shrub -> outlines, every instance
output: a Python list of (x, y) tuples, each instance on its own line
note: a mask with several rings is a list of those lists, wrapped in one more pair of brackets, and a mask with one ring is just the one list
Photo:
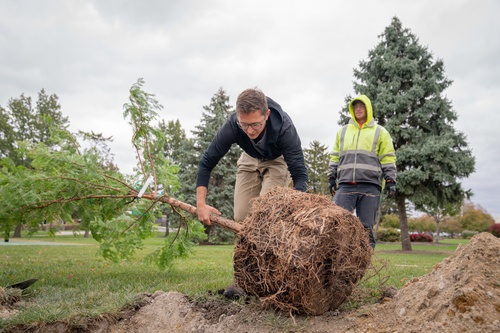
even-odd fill
[(469, 239), (471, 238), (479, 232), (467, 230), (464, 230), (461, 235), (463, 236), (461, 237), (465, 239)]
[(500, 223), (495, 223), (489, 226), (491, 227), (488, 228), (488, 232), (492, 233), (495, 237), (500, 238)]
[(399, 220), (399, 216), (396, 214), (387, 214), (382, 217), (382, 219), (380, 225), (385, 228), (395, 228), (393, 229), (399, 228), (400, 223)]
[(433, 237), (430, 235), (426, 233), (416, 233), (408, 235), (410, 236), (410, 241), (413, 242), (433, 242)]
[(394, 228), (379, 228), (377, 236), (378, 236), (378, 240), (382, 242), (398, 242), (400, 238), (400, 231)]
[(436, 230), (436, 223), (431, 217), (427, 215), (425, 215), (415, 218), (409, 218), (408, 221), (408, 229), (411, 231), (420, 233), (429, 232), (435, 232)]

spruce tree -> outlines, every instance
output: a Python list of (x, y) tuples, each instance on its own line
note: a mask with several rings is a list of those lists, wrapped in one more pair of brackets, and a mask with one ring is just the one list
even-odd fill
[(316, 139), (310, 143), (309, 148), (304, 149), (304, 153), (305, 163), (308, 171), (309, 179), (309, 191), (313, 193), (321, 194), (323, 195), (328, 194), (328, 184), (327, 180), (329, 160), (329, 154), (326, 146), (321, 144)]
[[(159, 124), (159, 130), (164, 136), (163, 148), (161, 148), (164, 158), (177, 167), (177, 170), (183, 170), (183, 173), (177, 173), (180, 182), (190, 184), (187, 188), (189, 192), (192, 187), (191, 181), (184, 178), (184, 182), (181, 178), (186, 174), (192, 174), (194, 171), (187, 172), (187, 166), (183, 166), (185, 158), (186, 152), (192, 150), (184, 146), (187, 139), (185, 131), (182, 127), (178, 119), (175, 121), (171, 120), (166, 123), (163, 119)], [(174, 211), (172, 207), (164, 204), (162, 211), (166, 218), (166, 226), (165, 237), (169, 236), (169, 231), (170, 227), (177, 227), (181, 225), (180, 220), (185, 218), (185, 213), (178, 211)], [(171, 195), (185, 201), (185, 197), (182, 193), (183, 186), (179, 184), (179, 186), (175, 188), (170, 188), (166, 189)], [(191, 168), (192, 170), (195, 166), (193, 164)]]
[[(457, 115), (444, 92), (453, 82), (445, 76), (444, 62), (440, 59), (435, 60), (428, 48), (420, 45), (418, 38), (408, 29), (403, 28), (400, 20), (395, 16), (391, 23), (379, 37), (381, 42), (368, 53), (368, 60), (364, 60), (359, 63), (359, 68), (354, 70), (354, 89), (356, 93), (368, 95), (372, 102), (375, 120), (387, 129), (393, 138), (397, 159), (397, 192), (395, 198), (399, 212), (402, 243), (402, 250), (411, 250), (408, 230), (406, 200), (410, 201), (419, 210), (444, 209), (447, 205), (456, 203), (471, 195), (470, 190), (464, 190), (459, 180), (469, 176), (475, 170), (475, 160), (469, 147), (465, 135), (454, 128)], [(344, 108), (341, 123), (348, 117), (348, 111)]]

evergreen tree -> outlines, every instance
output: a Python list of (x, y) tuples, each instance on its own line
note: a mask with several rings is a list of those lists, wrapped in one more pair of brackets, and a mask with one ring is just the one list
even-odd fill
[(178, 119), (176, 121), (170, 120), (167, 124), (162, 120), (159, 126), (160, 130), (165, 134), (164, 155), (166, 158), (172, 161), (177, 164), (182, 158), (181, 157), (184, 153), (181, 149), (183, 142), (187, 139), (186, 134), (180, 123)]
[(179, 157), (178, 161), (173, 162), (178, 163), (180, 170), (179, 177), (181, 184), (180, 193), (178, 197), (185, 202), (190, 204), (196, 207), (196, 184), (195, 184), (198, 165), (201, 154), (198, 147), (196, 145), (194, 138), (187, 138), (181, 141), (180, 149), (178, 150), (182, 152)]
[(326, 146), (321, 144), (316, 139), (310, 143), (309, 148), (304, 149), (304, 153), (305, 163), (308, 171), (309, 179), (309, 190), (310, 192), (324, 195), (328, 194), (328, 183), (327, 178), (328, 172), (329, 158), (329, 154)]
[[(233, 216), (234, 189), (237, 167), (236, 163), (241, 153), (241, 149), (235, 144), (212, 171), (208, 190), (207, 201), (211, 206), (215, 207), (221, 212), (223, 216), (229, 217)], [(218, 130), (225, 122), (231, 113), (234, 112), (233, 108), (229, 103), (229, 98), (221, 87), (211, 99), (210, 105), (203, 107), (204, 111), (202, 116), (201, 123), (194, 128), (193, 132), (195, 145), (194, 150), (196, 158), (196, 167), (203, 153), (208, 147)], [(233, 238), (229, 232), (217, 226), (213, 226), (205, 227), (209, 240), (226, 241)], [(195, 181), (195, 177), (193, 177), (191, 183)]]
[[(444, 208), (449, 204), (460, 202), (467, 196), (471, 195), (470, 190), (464, 190), (459, 180), (470, 175), (475, 170), (475, 161), (464, 134), (454, 129), (453, 124), (457, 117), (451, 103), (443, 93), (453, 82), (445, 77), (443, 60), (434, 60), (427, 47), (421, 46), (417, 37), (408, 30), (403, 28), (399, 19), (395, 16), (380, 38), (380, 43), (368, 53), (368, 60), (359, 62), (359, 69), (354, 69), (354, 90), (369, 97), (373, 104), (375, 120), (387, 129), (393, 138), (397, 159), (397, 191), (395, 199), (398, 206), (403, 250), (411, 250), (411, 244), (409, 239), (406, 206), (407, 199), (413, 203), (416, 209), (437, 207)], [(340, 123), (344, 123), (350, 114), (344, 108)]]
[[(192, 149), (186, 149), (186, 134), (178, 119), (175, 121), (171, 120), (166, 123), (163, 119), (159, 124), (160, 133), (163, 133), (165, 140), (162, 148), (162, 152), (167, 161), (178, 167), (178, 170), (183, 170), (183, 172), (177, 175), (182, 183), (186, 183), (186, 179), (181, 180), (183, 174), (188, 173), (192, 174), (194, 172), (186, 172), (186, 169), (182, 168), (186, 155), (186, 151), (190, 151)], [(169, 236), (169, 229), (173, 226), (179, 226), (180, 219), (186, 218), (184, 212), (172, 211), (172, 207), (164, 205), (163, 210), (166, 220), (165, 219), (166, 225), (165, 237)], [(167, 189), (167, 192), (185, 202), (185, 197), (182, 193), (183, 186), (179, 184), (179, 187), (174, 189), (172, 188)], [(187, 182), (191, 185), (191, 181)]]

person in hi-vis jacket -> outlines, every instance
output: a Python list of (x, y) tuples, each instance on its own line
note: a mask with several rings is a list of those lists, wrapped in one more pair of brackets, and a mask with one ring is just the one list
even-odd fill
[(374, 121), (371, 100), (363, 94), (350, 101), (348, 106), (351, 117), (350, 121), (337, 132), (334, 146), (330, 155), (328, 182), (330, 191), (333, 196), (334, 203), (352, 212), (356, 209), (356, 214), (369, 233), (370, 247), (375, 248), (375, 241), (373, 233), (373, 228), (380, 203), (380, 195), (384, 185), (387, 193), (390, 198), (394, 197), (396, 190), (396, 158), (395, 151), (390, 134), (385, 128)]

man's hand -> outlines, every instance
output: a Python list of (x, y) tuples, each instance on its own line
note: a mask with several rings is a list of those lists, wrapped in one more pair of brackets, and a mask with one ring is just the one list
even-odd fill
[(388, 198), (392, 198), (395, 196), (396, 190), (396, 182), (395, 182), (391, 180), (387, 180), (386, 183), (385, 190), (387, 194)]
[(199, 220), (204, 224), (208, 226), (211, 226), (210, 215), (213, 213), (220, 215), (221, 215), (221, 212), (215, 208), (205, 204), (198, 204), (197, 207), (197, 215)]
[(196, 190), (197, 194), (197, 214), (199, 221), (208, 226), (211, 226), (210, 215), (213, 213), (220, 215), (221, 215), (220, 211), (219, 211), (215, 208), (208, 205), (207, 205), (205, 201), (207, 193), (207, 188), (203, 186), (198, 186)]
[(329, 191), (332, 195), (333, 196), (335, 195), (337, 188), (336, 183), (336, 179), (332, 177), (330, 178), (329, 179), (329, 183), (328, 187)]

